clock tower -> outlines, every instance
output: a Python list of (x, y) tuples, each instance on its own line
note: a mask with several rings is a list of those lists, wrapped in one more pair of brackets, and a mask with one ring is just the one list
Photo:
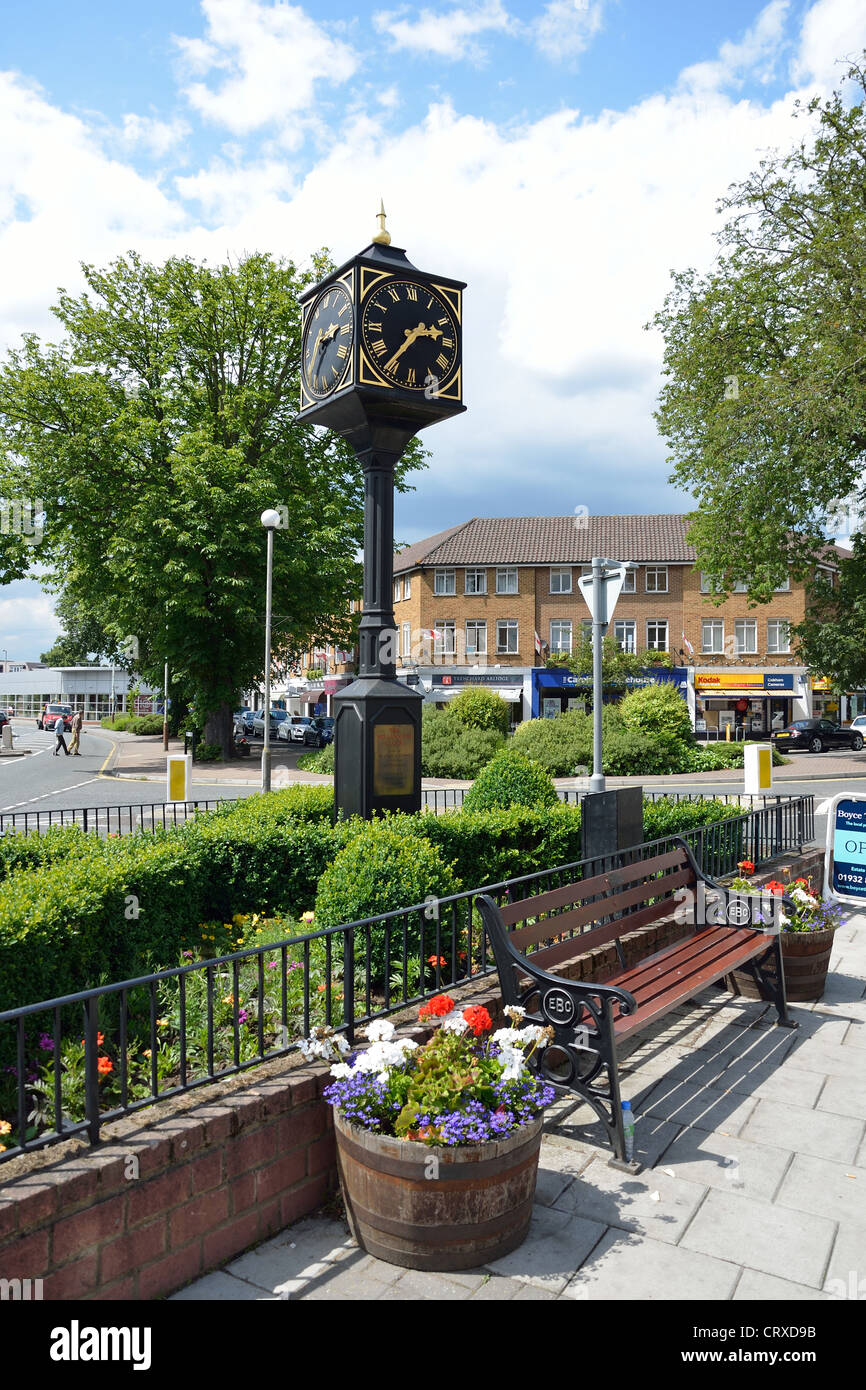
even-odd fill
[(296, 421), (327, 425), (351, 444), (365, 476), (364, 582), (357, 679), (335, 695), (335, 812), (368, 816), (385, 810), (415, 812), (421, 805), (421, 694), (396, 679), (397, 634), (393, 609), (393, 509), (394, 469), (410, 439), (423, 428), (465, 410), (462, 395), (462, 282), (417, 270), (400, 248), (393, 247), (380, 203), (379, 230), (368, 247), (302, 296), (301, 408)]

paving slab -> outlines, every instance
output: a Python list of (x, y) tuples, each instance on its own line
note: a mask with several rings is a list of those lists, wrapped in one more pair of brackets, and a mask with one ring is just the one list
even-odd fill
[(735, 1135), (742, 1129), (758, 1102), (754, 1097), (715, 1090), (685, 1082), (661, 1079), (639, 1098), (636, 1113), (640, 1116), (647, 1114), (673, 1123), (706, 1131), (720, 1131)]
[(312, 1218), (291, 1228), (231, 1262), (226, 1268), (227, 1272), (250, 1283), (277, 1293), (295, 1294), (305, 1284), (319, 1276), (324, 1270), (357, 1248), (348, 1240), (346, 1226), (333, 1220)]
[(863, 1223), (866, 1210), (866, 1168), (797, 1153), (788, 1171), (776, 1198), (777, 1206), (828, 1217), (833, 1220), (857, 1225)]
[(809, 1286), (820, 1287), (835, 1236), (835, 1223), (822, 1216), (802, 1213), (796, 1221), (792, 1221), (789, 1212), (777, 1206), (743, 1195), (711, 1190), (679, 1243), (682, 1247)]
[(760, 1099), (742, 1131), (742, 1136), (761, 1144), (772, 1145), (805, 1154), (847, 1162), (854, 1162), (864, 1134), (864, 1121), (858, 1118), (835, 1115), (801, 1106), (765, 1099)]
[(559, 1294), (605, 1233), (605, 1225), (560, 1211), (535, 1205), (530, 1231), (524, 1244), (514, 1251), (489, 1265), (490, 1271)]
[(655, 1240), (642, 1240), (618, 1230), (610, 1230), (565, 1288), (561, 1297), (590, 1302), (616, 1300), (721, 1300), (730, 1298), (740, 1272), (739, 1265)]
[(806, 1070), (826, 1076), (834, 1076), (848, 1080), (860, 1080), (864, 1073), (864, 1061), (859, 1049), (824, 1042), (820, 1035), (812, 1038), (806, 1038), (792, 1049), (786, 1060), (786, 1068), (793, 1070)]
[(826, 1301), (828, 1295), (819, 1289), (749, 1269), (745, 1269), (733, 1297), (734, 1301), (783, 1302), (792, 1301)]
[(450, 1278), (448, 1274), (406, 1270), (398, 1281), (387, 1289), (387, 1300), (460, 1301), (466, 1299), (469, 1292), (465, 1286)]
[(661, 1161), (661, 1168), (670, 1169), (676, 1177), (699, 1185), (767, 1201), (772, 1200), (792, 1159), (792, 1153), (781, 1148), (755, 1142), (743, 1136), (730, 1136), (687, 1129), (673, 1142)]
[(273, 1295), (259, 1287), (229, 1275), (223, 1271), (216, 1271), (205, 1276), (170, 1296), (168, 1301), (275, 1301)]
[[(607, 1161), (614, 1155), (605, 1130), (598, 1120), (594, 1124), (578, 1125), (576, 1115), (574, 1123), (563, 1123), (548, 1136), (551, 1142), (567, 1146), (584, 1158), (581, 1169), (594, 1159), (601, 1158)], [(657, 1163), (673, 1140), (681, 1131), (682, 1126), (648, 1114), (635, 1114), (635, 1160), (650, 1168)], [(584, 1105), (578, 1113), (588, 1117), (594, 1113)]]
[(860, 1217), (863, 1224), (850, 1223), (840, 1227), (834, 1247), (824, 1283), (824, 1291), (836, 1301), (866, 1301), (866, 1207)]
[[(502, 1276), (488, 1274), (486, 1278), (471, 1294), (471, 1301), (509, 1301), (516, 1298), (527, 1286), (519, 1281)], [(533, 1290), (537, 1295), (555, 1297), (553, 1294), (548, 1294), (542, 1290)]]
[(816, 1104), (817, 1110), (830, 1112), (840, 1116), (866, 1117), (866, 1076), (860, 1079), (842, 1079), (831, 1077), (825, 1080)]
[(570, 1213), (598, 1224), (641, 1233), (663, 1242), (676, 1243), (702, 1201), (705, 1189), (677, 1178), (672, 1178), (657, 1168), (634, 1177), (609, 1167), (605, 1161), (595, 1160), (565, 1191), (557, 1201), (555, 1210)]

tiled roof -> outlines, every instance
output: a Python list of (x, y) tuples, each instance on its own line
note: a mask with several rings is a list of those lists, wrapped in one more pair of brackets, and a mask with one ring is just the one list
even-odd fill
[(685, 540), (690, 517), (684, 514), (637, 515), (476, 518), (410, 546), (395, 556), (395, 575), (420, 566), (589, 564), (594, 556), (645, 563), (695, 563), (695, 551)]

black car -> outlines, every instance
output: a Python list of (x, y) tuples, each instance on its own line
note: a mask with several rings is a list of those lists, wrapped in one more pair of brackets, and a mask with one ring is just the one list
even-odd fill
[(842, 748), (855, 752), (861, 751), (864, 745), (864, 738), (860, 729), (844, 728), (822, 717), (795, 721), (782, 730), (773, 731), (771, 736), (774, 744), (782, 751), (787, 748), (798, 749), (807, 749), (812, 752), (819, 753), (827, 749)]
[(304, 745), (320, 748), (334, 740), (334, 719), (327, 716), (318, 716), (312, 718), (304, 733)]

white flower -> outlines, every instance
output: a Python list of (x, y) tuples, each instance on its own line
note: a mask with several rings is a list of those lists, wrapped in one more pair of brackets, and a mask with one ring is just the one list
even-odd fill
[(538, 1043), (545, 1039), (548, 1035), (548, 1030), (546, 1026), (529, 1024), (522, 1028), (517, 1036), (521, 1041), (521, 1045), (525, 1045), (528, 1042)]
[(517, 1080), (526, 1069), (525, 1060), (522, 1048), (505, 1046), (501, 1048), (498, 1060), (504, 1067), (502, 1075), (502, 1080)]
[(374, 1043), (380, 1041), (391, 1041), (395, 1032), (395, 1027), (389, 1020), (381, 1019), (373, 1022), (367, 1027), (366, 1034), (369, 1040)]
[(778, 918), (779, 923), (783, 926), (787, 925), (791, 919), (783, 913), (784, 912), (779, 911)]
[(342, 1055), (347, 1055), (351, 1050), (349, 1043), (343, 1034), (335, 1034), (331, 1040), (332, 1043)]
[(507, 1016), (511, 1019), (512, 1023), (516, 1025), (525, 1015), (526, 1011), (522, 1006), (516, 1005), (510, 1005), (505, 1007), (504, 1011)]
[(801, 887), (796, 887), (791, 890), (790, 896), (795, 900), (811, 907), (815, 907), (818, 900), (811, 894), (807, 892)]
[(520, 1033), (515, 1028), (502, 1028), (492, 1035), (491, 1042), (499, 1047), (512, 1047), (518, 1044)]
[(464, 1033), (469, 1026), (463, 1015), (453, 1011), (441, 1019), (440, 1026), (444, 1031), (460, 1034)]
[(345, 1063), (336, 1063), (330, 1067), (330, 1075), (338, 1079), (343, 1079), (353, 1074), (353, 1068)]

